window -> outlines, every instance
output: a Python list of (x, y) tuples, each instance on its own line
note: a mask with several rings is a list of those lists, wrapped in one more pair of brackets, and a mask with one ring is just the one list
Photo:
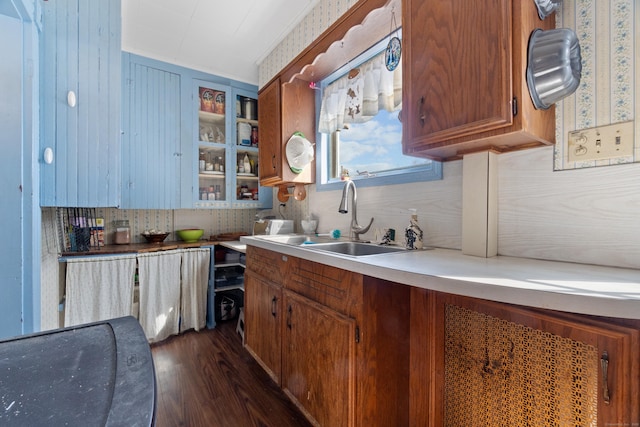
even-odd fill
[(341, 180), (347, 175), (361, 186), (381, 185), (441, 179), (442, 175), (441, 164), (432, 160), (402, 155), (402, 124), (400, 120), (402, 95), (402, 71), (399, 65), (393, 72), (386, 69), (384, 52), (389, 39), (385, 39), (328, 77), (320, 83), (318, 129), (320, 137), (318, 155), (318, 176), (316, 181), (318, 190), (339, 189)]

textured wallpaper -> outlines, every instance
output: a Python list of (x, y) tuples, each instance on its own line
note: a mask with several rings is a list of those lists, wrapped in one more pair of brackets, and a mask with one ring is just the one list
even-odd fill
[(558, 27), (570, 28), (575, 31), (580, 42), (582, 61), (582, 75), (580, 85), (575, 93), (557, 104), (556, 109), (556, 149), (554, 166), (555, 170), (590, 167), (632, 162), (640, 160), (640, 138), (637, 121), (635, 125), (635, 147), (633, 156), (604, 161), (569, 162), (566, 143), (570, 131), (633, 120), (635, 116), (635, 102), (640, 92), (640, 87), (637, 83), (636, 59), (640, 57), (640, 50), (638, 22), (640, 22), (640, 2), (636, 0), (575, 0), (564, 1), (556, 19)]
[(299, 54), (352, 6), (357, 3), (357, 0), (321, 0), (265, 59), (259, 65), (259, 87), (263, 86)]

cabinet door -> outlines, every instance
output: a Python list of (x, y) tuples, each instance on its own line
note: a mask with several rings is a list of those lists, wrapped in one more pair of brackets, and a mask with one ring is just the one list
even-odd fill
[(293, 399), (322, 426), (353, 426), (355, 422), (355, 374), (356, 364), (355, 345), (356, 341), (355, 320), (345, 316), (294, 293), (285, 291), (285, 323), (283, 337), (283, 373), (282, 386)]
[(481, 3), (484, 10), (491, 13), (479, 13), (461, 1), (439, 2), (427, 2), (419, 0), (408, 0), (406, 14), (413, 19), (406, 19), (403, 30), (405, 45), (403, 50), (405, 75), (403, 79), (405, 101), (403, 106), (409, 120), (402, 123), (409, 140), (435, 141), (475, 132), (480, 127), (487, 129), (511, 124), (511, 0), (486, 1)]
[(444, 373), (442, 414), (444, 425), (633, 425), (638, 423), (638, 331), (633, 329), (585, 317), (550, 313), (468, 298), (441, 294), (439, 298), (437, 323), (443, 328), (439, 367), (435, 371)]
[(443, 159), (459, 158), (463, 153), (490, 149), (499, 152), (522, 146), (533, 146), (553, 143), (554, 112), (534, 110), (526, 86), (526, 56), (529, 34), (535, 28), (550, 28), (553, 24), (553, 17), (544, 21), (538, 20), (534, 2), (513, 2), (509, 0), (489, 0), (478, 3), (482, 13), (461, 0), (442, 2), (407, 0), (403, 5), (403, 148), (405, 153)]
[(259, 105), (259, 120), (261, 124), (260, 175), (261, 184), (273, 186), (285, 183), (291, 183), (306, 184), (315, 182), (315, 162), (311, 162), (301, 173), (297, 174), (290, 169), (286, 156), (286, 144), (291, 136), (297, 132), (301, 132), (313, 143), (316, 134), (315, 119), (315, 91), (309, 89), (307, 82), (297, 79), (292, 82), (281, 84), (280, 80), (276, 79), (260, 92), (258, 101)]
[(277, 78), (260, 92), (258, 98), (258, 111), (260, 128), (259, 176), (261, 185), (272, 185), (280, 183), (281, 179), (282, 163), (282, 156), (281, 107), (280, 82)]
[(123, 151), (123, 192), (122, 207), (130, 209), (175, 209), (179, 207), (181, 140), (181, 80), (179, 75), (140, 62), (130, 56), (126, 56), (125, 62), (123, 116), (124, 120)]
[(228, 154), (229, 142), (231, 135), (231, 124), (228, 103), (230, 99), (230, 88), (223, 86), (201, 81), (195, 81), (195, 98), (197, 102), (196, 128), (195, 133), (198, 150), (198, 161), (197, 174), (198, 190), (196, 207), (231, 207), (232, 193), (231, 183), (228, 179), (230, 171), (235, 171), (235, 160), (230, 165), (230, 158)]
[[(120, 0), (98, 1), (60, 0), (52, 2), (43, 2), (43, 25), (41, 57), (41, 150), (52, 149), (53, 161), (49, 164), (41, 162), (41, 206), (95, 207), (111, 207), (120, 205), (120, 155), (121, 61), (121, 25)], [(75, 94), (75, 105), (67, 101), (70, 90)]]
[(259, 156), (259, 129), (257, 93), (234, 88), (232, 93), (235, 101), (235, 110), (234, 137), (230, 143), (234, 150), (230, 150), (231, 160), (234, 164), (232, 169), (235, 181), (235, 191), (233, 195), (234, 205), (240, 207), (267, 207), (262, 204), (266, 201), (267, 192), (271, 198), (272, 191), (260, 186), (258, 174), (260, 161)]
[(245, 337), (246, 347), (275, 381), (279, 384), (281, 383), (281, 343), (282, 295), (282, 288), (269, 282), (250, 272), (245, 272)]

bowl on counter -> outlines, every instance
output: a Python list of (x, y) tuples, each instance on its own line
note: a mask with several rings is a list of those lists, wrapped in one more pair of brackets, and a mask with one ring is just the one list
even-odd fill
[(202, 236), (205, 230), (201, 229), (183, 229), (176, 231), (177, 236), (182, 240), (187, 243), (193, 243), (198, 241)]
[(170, 233), (149, 232), (147, 233), (141, 233), (148, 243), (162, 243)]

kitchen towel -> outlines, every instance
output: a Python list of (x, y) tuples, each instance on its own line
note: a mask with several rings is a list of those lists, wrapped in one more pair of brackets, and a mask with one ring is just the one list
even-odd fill
[(136, 255), (127, 255), (123, 256), (110, 256), (72, 257), (67, 260), (66, 275), (65, 327), (115, 318), (130, 315), (132, 311), (134, 280), (136, 261)]
[(181, 290), (181, 313), (180, 332), (192, 329), (199, 330), (205, 327), (206, 321), (207, 291), (209, 276), (210, 255), (211, 253), (209, 248), (198, 248), (196, 249), (187, 249), (183, 250), (181, 272), (182, 277)]
[(179, 333), (181, 268), (182, 250), (165, 251), (138, 255), (139, 296), (140, 308), (139, 320), (149, 342), (157, 342)]

